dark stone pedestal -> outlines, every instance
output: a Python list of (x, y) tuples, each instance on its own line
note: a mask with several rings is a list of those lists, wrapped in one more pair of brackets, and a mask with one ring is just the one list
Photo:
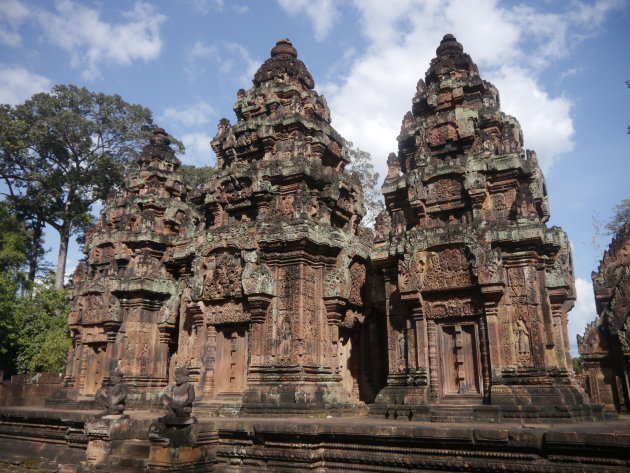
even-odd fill
[(191, 425), (197, 423), (197, 418), (190, 416), (184, 417), (172, 416), (168, 415), (162, 417), (157, 420), (166, 426), (180, 426)]

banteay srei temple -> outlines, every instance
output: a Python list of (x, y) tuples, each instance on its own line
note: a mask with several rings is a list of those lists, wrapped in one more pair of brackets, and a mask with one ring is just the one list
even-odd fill
[(333, 129), (326, 99), (315, 91), (314, 81), (289, 39), (279, 41), (254, 76), (251, 90), (237, 90), (233, 120), (221, 119), (211, 145), (217, 159), (214, 175), (199, 189), (186, 188), (166, 131), (157, 128), (119, 194), (111, 195), (86, 239), (86, 262), (77, 268), (71, 284), (73, 307), (69, 322), (73, 338), (65, 375), (42, 377), (40, 391), (16, 391), (0, 410), (0, 459), (41, 458), (40, 466), (67, 472), (331, 472), (484, 471), (553, 472), (630, 471), (630, 426), (613, 415), (628, 408), (630, 273), (630, 229), (616, 237), (594, 277), (599, 318), (579, 341), (585, 374), (577, 378), (570, 358), (567, 319), (576, 296), (568, 236), (558, 227), (548, 227), (549, 205), (544, 178), (533, 151), (525, 150), (519, 121), (501, 111), (497, 88), (481, 78), (477, 66), (453, 35), (445, 35), (425, 75), (409, 93), (411, 110), (403, 116), (396, 152), (391, 153), (382, 189), (386, 209), (377, 216), (374, 231), (361, 225), (365, 213), (361, 185), (344, 170), (350, 161), (345, 140)]

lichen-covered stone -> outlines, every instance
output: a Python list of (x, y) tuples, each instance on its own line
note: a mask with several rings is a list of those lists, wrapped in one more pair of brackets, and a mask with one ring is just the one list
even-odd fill
[[(373, 392), (378, 386), (380, 373), (359, 379), (358, 368), (362, 362), (367, 373), (372, 371), (369, 359), (350, 358), (350, 340), (374, 328), (364, 315), (368, 305), (364, 298), (370, 239), (359, 234), (359, 224), (365, 212), (359, 183), (343, 172), (349, 160), (344, 141), (330, 125), (330, 115), (325, 99), (313, 90), (313, 80), (289, 40), (281, 40), (256, 74), (250, 91), (239, 90), (234, 108), (238, 123), (222, 119), (211, 145), (217, 155), (217, 171), (202, 188), (191, 196), (177, 175), (178, 162), (170, 149), (167, 135), (159, 129), (138, 160), (139, 170), (126, 178), (123, 193), (108, 200), (98, 224), (88, 233), (88, 264), (77, 271), (74, 284), (75, 307), (71, 319), (74, 341), (66, 381), (81, 397), (93, 394), (110, 368), (121, 367), (132, 391), (145, 393), (135, 399), (152, 399), (174, 374), (175, 366), (186, 366), (197, 389), (198, 409), (211, 409), (226, 402), (241, 410), (266, 412), (269, 406), (289, 412), (336, 411), (356, 409), (362, 391)], [(341, 289), (332, 292), (325, 285), (335, 274)]]
[(613, 411), (630, 412), (630, 296), (630, 225), (626, 224), (617, 234), (604, 255), (597, 272), (593, 272), (592, 275), (598, 318), (588, 325), (583, 336), (578, 336), (578, 347), (582, 361), (582, 376), (585, 387), (594, 402), (601, 403)]
[[(419, 406), (449, 403), (488, 404), (499, 406), (499, 416), (555, 417), (558, 409), (574, 410), (568, 416), (589, 416), (586, 398), (573, 377), (568, 349), (567, 314), (576, 299), (567, 236), (557, 227), (547, 228), (545, 224), (549, 217), (545, 183), (534, 152), (522, 150), (522, 133), (517, 120), (500, 112), (497, 88), (480, 78), (477, 67), (452, 35), (445, 35), (424, 79), (419, 81), (411, 110), (403, 117), (398, 152), (388, 158), (389, 173), (383, 186), (388, 216), (377, 219), (377, 243), (371, 257), (384, 276), (389, 360), (387, 386), (381, 390), (371, 412), (388, 415), (396, 411), (411, 412)], [(532, 407), (526, 415), (522, 406)]]
[(155, 399), (179, 366), (186, 366), (197, 392), (196, 411), (224, 414), (251, 413), (266, 415), (360, 412), (364, 402), (373, 403), (371, 413), (420, 418), (440, 417), (435, 408), (445, 404), (494, 405), (484, 412), (491, 417), (586, 417), (594, 413), (571, 373), (566, 323), (575, 295), (569, 246), (563, 230), (545, 225), (549, 217), (545, 183), (534, 152), (522, 150), (522, 133), (517, 120), (501, 112), (496, 88), (479, 77), (478, 69), (453, 36), (446, 35), (402, 122), (398, 152), (388, 156), (389, 171), (382, 188), (387, 209), (377, 217), (374, 240), (359, 225), (365, 212), (360, 184), (343, 171), (349, 160), (345, 142), (331, 126), (327, 101), (314, 90), (314, 81), (289, 40), (279, 41), (255, 75), (252, 89), (238, 91), (234, 107), (236, 123), (221, 119), (211, 145), (217, 156), (216, 173), (194, 194), (182, 184), (166, 133), (159, 129), (138, 160), (138, 169), (126, 179), (122, 194), (109, 198), (98, 224), (88, 233), (88, 262), (75, 273), (71, 326), (74, 336), (66, 380), (69, 392), (79, 399), (93, 395), (110, 369), (121, 368), (130, 387), (130, 403)]

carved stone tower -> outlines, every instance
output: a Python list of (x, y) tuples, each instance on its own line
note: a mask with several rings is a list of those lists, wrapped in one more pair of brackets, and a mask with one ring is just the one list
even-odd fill
[(151, 140), (137, 160), (137, 168), (125, 179), (122, 192), (109, 198), (102, 210), (100, 220), (89, 230), (86, 240), (87, 262), (78, 266), (73, 283), (74, 304), (69, 323), (73, 336), (73, 346), (70, 350), (66, 375), (67, 394), (78, 400), (90, 399), (116, 366), (124, 372), (126, 382), (132, 389), (131, 401), (153, 397), (157, 388), (165, 386), (168, 378), (168, 368), (176, 347), (175, 338), (181, 283), (164, 263), (175, 245), (193, 230), (197, 215), (186, 203), (186, 189), (176, 171), (180, 164), (170, 147), (170, 141), (163, 129), (156, 129)]
[(272, 49), (271, 56), (256, 72), (251, 90), (239, 90), (234, 108), (238, 121), (233, 125), (226, 119), (220, 120), (218, 133), (211, 143), (217, 157), (217, 172), (194, 200), (203, 213), (205, 225), (197, 233), (195, 246), (174, 254), (174, 260), (191, 261), (193, 278), (184, 283), (181, 316), (178, 360), (200, 376), (198, 380), (207, 408), (240, 409), (260, 413), (279, 412), (296, 413), (355, 410), (360, 396), (359, 363), (370, 365), (369, 360), (350, 359), (350, 346), (364, 320), (366, 268), (370, 241), (356, 234), (364, 211), (360, 187), (343, 172), (348, 160), (343, 140), (331, 126), (327, 101), (313, 90), (314, 81), (289, 40), (282, 40)]
[[(579, 417), (591, 414), (583, 391), (575, 383), (568, 349), (567, 314), (575, 300), (571, 258), (567, 237), (561, 229), (544, 225), (549, 216), (545, 183), (533, 151), (523, 152), (521, 128), (514, 118), (501, 113), (497, 88), (480, 78), (477, 67), (452, 35), (444, 36), (424, 80), (419, 80), (411, 111), (403, 117), (398, 154), (388, 157), (389, 172), (383, 187), (387, 210), (377, 224), (378, 239), (372, 254), (385, 279), (389, 365), (387, 385), (378, 396), (372, 413), (421, 417), (430, 407), (463, 404), (480, 407), (469, 410), (470, 415), (498, 417)], [(385, 234), (386, 221), (392, 222), (389, 235)]]
[(582, 375), (585, 382), (585, 388), (593, 401), (603, 404), (610, 410), (626, 413), (630, 412), (630, 241), (630, 224), (625, 224), (616, 234), (608, 249), (604, 254), (597, 271), (592, 273), (595, 299), (598, 318), (588, 325), (583, 336), (578, 336), (578, 346), (582, 362)]

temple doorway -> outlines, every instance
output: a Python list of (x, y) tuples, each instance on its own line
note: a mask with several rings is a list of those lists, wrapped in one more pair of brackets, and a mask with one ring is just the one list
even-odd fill
[(461, 398), (481, 398), (483, 394), (482, 373), (481, 369), (478, 328), (476, 322), (463, 322), (459, 323), (447, 323), (439, 325), (439, 362), (441, 393), (441, 398), (445, 400)]
[(85, 360), (84, 381), (84, 394), (89, 395), (95, 394), (99, 388), (103, 387), (103, 380), (105, 376), (109, 374), (107, 363), (106, 350), (107, 345), (103, 343), (87, 345), (87, 359)]
[(227, 327), (218, 331), (217, 338), (217, 355), (215, 373), (215, 394), (225, 394), (240, 393), (244, 391), (246, 385), (247, 361), (247, 331), (245, 327)]

